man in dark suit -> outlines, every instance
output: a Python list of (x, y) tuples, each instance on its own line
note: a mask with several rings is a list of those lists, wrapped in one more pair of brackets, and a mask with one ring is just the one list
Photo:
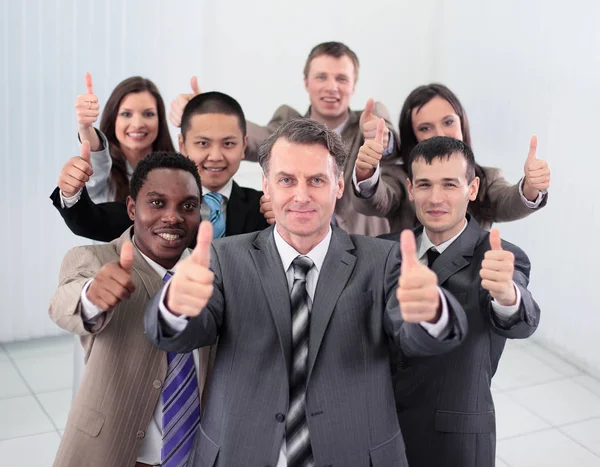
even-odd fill
[[(407, 458), (411, 467), (470, 467), (495, 465), (496, 436), (494, 407), (490, 386), (507, 338), (526, 338), (534, 332), (539, 322), (540, 310), (528, 290), (530, 263), (525, 253), (516, 246), (501, 240), (497, 230), (483, 231), (473, 218), (466, 214), (469, 201), (476, 198), (479, 185), (472, 151), (465, 143), (448, 137), (435, 137), (422, 142), (412, 150), (408, 171), (407, 188), (410, 198), (414, 202), (418, 219), (423, 226), (416, 230), (417, 242), (417, 257), (437, 274), (439, 284), (452, 293), (462, 305), (467, 314), (469, 333), (462, 345), (446, 354), (436, 358), (409, 356), (401, 350), (395, 354), (394, 383), (398, 416), (405, 437)], [(385, 237), (395, 240), (395, 236), (390, 234)]]
[[(239, 103), (228, 95), (216, 92), (209, 92), (197, 96), (189, 102), (183, 115), (179, 146), (181, 152), (192, 159), (197, 164), (203, 190), (202, 217), (213, 221), (215, 236), (230, 236), (264, 229), (268, 225), (260, 210), (260, 199), (262, 192), (238, 186), (232, 178), (236, 173), (243, 158), (247, 142), (245, 116)], [(93, 203), (85, 190), (85, 175), (82, 171), (82, 180), (74, 180), (78, 186), (68, 186), (61, 186), (62, 178), (51, 196), (54, 206), (59, 210), (67, 225), (76, 235), (100, 241), (110, 241), (119, 236), (133, 223), (127, 214), (125, 202)], [(68, 199), (63, 196), (67, 191), (75, 194)]]
[(336, 200), (342, 196), (344, 185), (343, 171), (346, 155), (340, 136), (312, 119), (296, 119), (286, 123), (264, 142), (260, 154), (264, 190), (271, 198), (277, 223), (265, 231), (212, 241), (211, 223), (203, 222), (194, 252), (147, 308), (145, 323), (147, 336), (160, 348), (180, 353), (219, 342), (200, 427), (188, 466), (333, 466), (374, 467), (407, 466), (402, 435), (395, 415), (388, 345), (390, 341), (408, 355), (435, 355), (455, 348), (465, 337), (464, 313), (453, 297), (436, 286), (435, 274), (416, 260), (413, 232), (405, 231), (401, 246), (405, 259), (401, 266), (398, 246), (390, 242), (346, 233), (330, 223)]

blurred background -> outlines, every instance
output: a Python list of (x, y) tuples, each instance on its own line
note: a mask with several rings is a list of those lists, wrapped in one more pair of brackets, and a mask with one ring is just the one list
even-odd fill
[[(77, 94), (85, 93), (84, 72), (90, 71), (101, 108), (115, 85), (128, 76), (141, 75), (156, 82), (167, 106), (178, 93), (190, 92), (189, 77), (197, 75), (202, 91), (219, 90), (239, 99), (248, 120), (265, 125), (279, 105), (287, 103), (302, 113), (309, 107), (301, 73), (308, 53), (317, 42), (342, 41), (357, 53), (361, 67), (352, 107), (361, 110), (369, 97), (386, 104), (396, 125), (402, 102), (414, 87), (431, 82), (443, 82), (458, 95), (469, 116), (474, 153), (480, 164), (503, 168), (506, 178), (515, 183), (522, 175), (531, 134), (538, 134), (538, 157), (547, 160), (553, 173), (548, 205), (538, 214), (511, 224), (497, 224), (503, 237), (527, 251), (532, 263), (530, 288), (543, 311), (540, 327), (530, 342), (509, 343), (494, 384), (498, 416), (498, 465), (518, 466), (551, 465), (600, 466), (600, 305), (598, 300), (600, 252), (595, 246), (600, 225), (597, 176), (600, 172), (599, 148), (594, 139), (600, 127), (600, 28), (600, 2), (589, 0), (558, 1), (394, 0), (357, 1), (307, 0), (300, 2), (221, 0), (139, 1), (1, 0), (0, 47), (0, 150), (2, 163), (0, 190), (5, 219), (0, 232), (3, 260), (0, 323), (0, 447), (0, 465), (51, 465), (70, 402), (73, 340), (47, 318), (48, 301), (56, 287), (60, 263), (69, 247), (90, 242), (72, 235), (48, 199), (64, 163), (79, 152), (74, 105)], [(261, 189), (258, 165), (244, 162), (236, 179), (239, 184)], [(174, 142), (179, 130), (171, 127)]]

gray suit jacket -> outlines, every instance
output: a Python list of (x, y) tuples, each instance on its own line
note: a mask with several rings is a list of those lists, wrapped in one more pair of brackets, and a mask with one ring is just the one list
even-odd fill
[[(490, 249), (488, 232), (481, 229), (472, 217), (465, 231), (436, 260), (432, 268), (438, 276), (440, 285), (452, 293), (463, 306), (468, 318), (469, 334), (461, 346), (446, 354), (435, 358), (422, 357), (418, 358), (409, 357), (401, 351), (396, 353), (394, 379), (396, 402), (401, 427), (405, 436), (407, 457), (411, 467), (468, 467), (493, 466), (495, 462), (495, 446), (496, 438), (494, 406), (490, 389), (491, 380), (496, 370), (507, 338), (526, 338), (534, 332), (539, 322), (540, 310), (527, 288), (529, 280), (530, 264), (524, 252), (508, 242), (502, 242), (503, 249), (511, 251), (515, 256), (514, 281), (521, 293), (521, 307), (515, 316), (508, 321), (499, 321), (491, 306), (491, 296), (481, 285), (479, 273), (485, 252)], [(421, 227), (416, 234), (423, 234)]]
[[(82, 318), (80, 296), (85, 283), (97, 273), (104, 264), (119, 260), (122, 245), (131, 238), (132, 228), (128, 228), (121, 237), (106, 245), (76, 247), (67, 253), (61, 267), (59, 287), (51, 299), (49, 310), (50, 317), (62, 328), (80, 336), (85, 352), (86, 367), (81, 384), (73, 401), (64, 434), (54, 463), (55, 467), (130, 467), (134, 465), (141, 444), (160, 396), (168, 365), (166, 355), (148, 342), (143, 333), (143, 317), (146, 304), (162, 285), (162, 280), (135, 248), (132, 277), (136, 290), (128, 300), (122, 302), (113, 309), (101, 314), (95, 326), (86, 324)], [(199, 355), (204, 369), (208, 360), (208, 348)], [(204, 372), (199, 382), (202, 389)]]
[[(379, 217), (370, 213), (363, 214), (357, 211), (352, 205), (353, 190), (352, 181), (352, 175), (360, 147), (364, 144), (364, 139), (360, 130), (359, 121), (363, 110), (358, 111), (350, 111), (349, 119), (341, 134), (344, 143), (348, 154), (344, 169), (345, 190), (341, 199), (337, 201), (335, 211), (336, 220), (339, 226), (347, 232), (353, 234), (376, 236), (390, 232), (390, 226), (388, 220), (383, 215)], [(246, 153), (246, 160), (256, 161), (260, 144), (282, 124), (294, 118), (303, 117), (300, 113), (286, 104), (278, 108), (268, 125), (264, 128), (248, 121), (248, 145)], [(383, 158), (381, 164), (382, 179), (396, 178), (400, 162), (398, 151), (399, 139), (392, 125), (388, 110), (383, 104), (376, 101), (373, 114), (384, 119), (388, 128), (391, 132), (391, 136), (395, 139), (394, 150)], [(310, 117), (310, 108), (304, 116)]]
[[(395, 409), (389, 358), (390, 341), (406, 355), (433, 355), (454, 349), (462, 340), (466, 331), (466, 319), (460, 306), (451, 295), (446, 294), (451, 308), (452, 336), (444, 340), (433, 339), (420, 325), (403, 322), (396, 297), (400, 262), (398, 245), (373, 238), (349, 235), (335, 227), (329, 249), (320, 272), (311, 313), (306, 404), (307, 418), (316, 465), (342, 467), (375, 467), (406, 466), (405, 448)], [(200, 429), (189, 467), (276, 466), (285, 433), (285, 422), (289, 401), (288, 377), (292, 358), (291, 315), (288, 286), (271, 227), (265, 231), (217, 240), (212, 245), (211, 266), (215, 273), (214, 292), (206, 308), (180, 333), (171, 335), (159, 316), (158, 309), (159, 294), (148, 307), (145, 321), (147, 336), (161, 349), (180, 352), (211, 345), (218, 339), (218, 346)]]

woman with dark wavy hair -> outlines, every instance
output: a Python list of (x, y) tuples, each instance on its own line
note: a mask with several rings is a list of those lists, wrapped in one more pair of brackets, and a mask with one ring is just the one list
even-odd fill
[[(536, 158), (537, 139), (534, 135), (531, 141), (529, 155), (524, 167), (524, 177), (516, 184), (511, 184), (503, 177), (501, 169), (476, 165), (476, 174), (480, 179), (480, 187), (477, 199), (470, 204), (469, 211), (484, 229), (489, 229), (493, 222), (514, 221), (525, 217), (545, 205), (547, 200), (547, 191), (550, 181), (550, 171), (546, 162)], [(446, 136), (461, 140), (471, 147), (471, 137), (467, 115), (457, 96), (448, 88), (441, 84), (429, 84), (417, 88), (411, 92), (405, 101), (401, 111), (399, 125), (400, 144), (399, 151), (405, 168), (407, 164), (410, 152), (419, 142), (434, 136)], [(399, 169), (398, 177), (378, 180), (375, 190), (367, 195), (355, 189), (354, 205), (356, 209), (364, 214), (387, 217), (393, 232), (412, 227), (411, 222), (417, 221), (412, 212), (407, 215), (406, 211), (412, 209), (412, 204), (407, 202), (407, 195), (405, 187), (406, 176), (405, 171)]]
[(111, 94), (103, 110), (99, 131), (93, 127), (100, 110), (97, 98), (93, 91), (91, 76), (86, 72), (86, 94), (77, 96), (76, 107), (80, 141), (89, 141), (91, 152), (91, 164), (93, 173), (86, 185), (89, 195), (94, 202), (116, 201), (125, 199), (129, 193), (129, 179), (138, 162), (152, 151), (175, 151), (168, 129), (164, 102), (155, 84), (146, 78), (137, 76), (128, 78), (118, 84)]

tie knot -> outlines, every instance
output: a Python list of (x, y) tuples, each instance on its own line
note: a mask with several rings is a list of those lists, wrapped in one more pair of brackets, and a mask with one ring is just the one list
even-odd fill
[(166, 283), (173, 275), (174, 274), (170, 271), (167, 271), (164, 276), (163, 279), (163, 283)]
[(209, 192), (203, 195), (203, 199), (206, 205), (210, 208), (211, 212), (217, 211), (221, 210), (222, 201), (223, 199), (223, 195), (219, 193), (215, 192)]
[(427, 251), (428, 266), (431, 267), (435, 261), (440, 255), (440, 254), (435, 248), (434, 246)]
[(294, 267), (294, 279), (298, 279), (302, 280), (305, 279), (307, 272), (312, 268), (314, 264), (312, 260), (306, 256), (297, 256), (292, 263)]

